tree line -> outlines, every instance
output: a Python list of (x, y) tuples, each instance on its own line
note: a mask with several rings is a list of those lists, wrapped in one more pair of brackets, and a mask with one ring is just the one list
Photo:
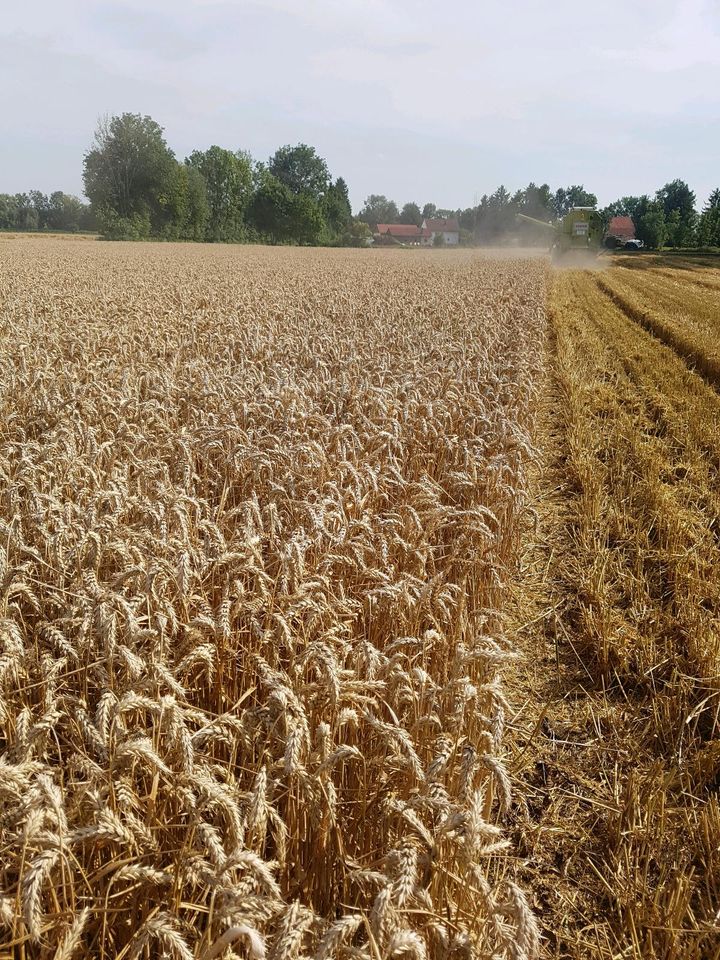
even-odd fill
[[(451, 210), (437, 208), (432, 204), (426, 204), (422, 209), (414, 202), (405, 203), (402, 207), (382, 195), (370, 194), (359, 214), (359, 218), (373, 225), (377, 223), (403, 223), (420, 225), (423, 219), (437, 216), (458, 218), (461, 243), (494, 246), (513, 242), (523, 245), (547, 245), (547, 232), (543, 228), (518, 219), (518, 213), (546, 223), (561, 218), (575, 206), (597, 206), (597, 197), (580, 184), (552, 190), (548, 184), (537, 185), (531, 182), (527, 187), (512, 194), (502, 185), (492, 193), (484, 195), (476, 206)], [(696, 195), (684, 181), (678, 179), (664, 185), (652, 196), (625, 196), (599, 210), (606, 226), (615, 215), (631, 216), (638, 236), (649, 250), (664, 247), (720, 247), (720, 189), (714, 190), (701, 213), (696, 212)]]
[[(518, 213), (547, 223), (563, 216), (574, 206), (597, 206), (597, 197), (579, 184), (552, 190), (549, 185), (532, 183), (512, 194), (502, 185), (469, 208), (448, 209), (408, 202), (401, 206), (381, 194), (370, 194), (358, 214), (353, 216), (345, 179), (331, 176), (327, 163), (310, 145), (282, 146), (265, 162), (256, 162), (247, 152), (213, 145), (179, 161), (166, 142), (162, 128), (149, 116), (127, 113), (102, 120), (84, 160), (83, 178), (88, 204), (59, 190), (47, 196), (38, 191), (14, 195), (0, 194), (0, 229), (73, 231), (97, 230), (108, 239), (145, 239), (345, 245), (364, 244), (379, 223), (421, 224), (425, 218), (454, 217), (459, 221), (461, 243), (487, 245), (512, 243), (546, 245), (547, 230), (518, 218)], [(696, 196), (683, 180), (673, 180), (651, 195), (622, 197), (600, 211), (606, 222), (618, 214), (632, 217), (637, 235), (649, 250), (663, 247), (720, 246), (720, 189), (715, 189), (702, 212), (696, 212)]]
[(526, 188), (511, 195), (502, 185), (491, 195), (484, 195), (476, 207), (452, 209), (438, 208), (434, 203), (427, 203), (421, 208), (414, 202), (405, 203), (401, 208), (393, 201), (382, 195), (370, 194), (359, 213), (359, 219), (374, 225), (378, 223), (421, 224), (425, 218), (457, 218), (462, 242), (492, 245), (514, 238), (547, 243), (547, 231), (517, 219), (520, 213), (546, 222), (564, 215), (573, 205), (596, 205), (597, 198), (580, 186), (562, 188), (552, 193), (547, 184), (540, 187), (531, 182)]
[(72, 232), (97, 230), (97, 222), (91, 207), (77, 197), (57, 190), (48, 196), (37, 190), (33, 190), (26, 193), (12, 195), (8, 194), (0, 194), (0, 230), (25, 231), (57, 231)]
[(84, 187), (104, 236), (115, 239), (138, 239), (151, 238), (221, 242), (259, 242), (316, 244), (353, 243), (357, 231), (352, 216), (347, 186), (341, 176), (333, 180), (325, 160), (306, 144), (280, 147), (267, 162), (255, 162), (247, 152), (213, 145), (204, 150), (194, 150), (182, 163), (166, 143), (161, 126), (149, 117), (127, 113), (102, 122), (84, 161)]

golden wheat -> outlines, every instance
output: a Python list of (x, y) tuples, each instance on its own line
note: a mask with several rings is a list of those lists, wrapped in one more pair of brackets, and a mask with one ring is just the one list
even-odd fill
[(543, 268), (532, 261), (480, 259), (473, 255), (295, 251), (19, 241), (3, 245), (0, 287), (3, 351), (0, 367), (0, 748), (0, 915), (5, 943), (29, 956), (153, 957), (360, 958), (536, 955), (539, 931), (521, 890), (493, 878), (492, 859), (505, 845), (498, 819), (511, 801), (500, 746), (507, 707), (497, 671), (512, 655), (501, 628), (504, 585), (517, 557), (537, 374), (543, 362)]

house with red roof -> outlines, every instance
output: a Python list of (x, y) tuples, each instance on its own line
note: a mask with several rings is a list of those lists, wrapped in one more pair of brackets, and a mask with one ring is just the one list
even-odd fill
[(424, 239), (425, 245), (432, 245), (437, 242), (436, 237), (443, 236), (442, 244), (453, 246), (459, 244), (459, 224), (457, 218), (428, 218), (423, 221), (422, 228), (430, 233), (429, 237)]
[(606, 232), (607, 236), (617, 237), (625, 240), (635, 238), (635, 226), (630, 216), (614, 216), (610, 221)]
[(413, 224), (378, 224), (374, 235), (375, 243), (388, 245), (398, 243), (408, 245), (420, 245), (430, 237), (430, 232)]
[(378, 224), (374, 233), (374, 241), (376, 245), (391, 245), (395, 244), (425, 246), (431, 246), (438, 242), (436, 238), (439, 234), (443, 238), (441, 242), (445, 245), (454, 246), (459, 244), (459, 226), (457, 218), (427, 218), (419, 227), (413, 224)]
[(616, 216), (611, 219), (605, 232), (603, 243), (606, 248), (611, 249), (616, 249), (635, 250), (642, 249), (644, 245), (643, 241), (636, 238), (636, 233), (633, 221), (629, 216)]

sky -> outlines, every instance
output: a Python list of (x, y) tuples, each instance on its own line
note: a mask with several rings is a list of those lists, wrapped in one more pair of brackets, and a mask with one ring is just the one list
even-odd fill
[(0, 192), (63, 190), (82, 194), (82, 160), (100, 116), (128, 112), (149, 114), (164, 128), (167, 141), (179, 159), (214, 143), (266, 160), (282, 143), (309, 142), (327, 161), (332, 175), (346, 178), (355, 211), (369, 193), (450, 208), (471, 206), (502, 183), (512, 191), (533, 181), (557, 187), (581, 182), (605, 204), (622, 195), (650, 193), (677, 176), (688, 181), (702, 203), (720, 182), (720, 1), (711, 0), (405, 0), (21, 0), (4, 0), (0, 28)]

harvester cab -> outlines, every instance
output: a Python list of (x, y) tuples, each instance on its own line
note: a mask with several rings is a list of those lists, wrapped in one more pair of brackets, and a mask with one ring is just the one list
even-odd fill
[(576, 252), (594, 255), (601, 252), (603, 237), (603, 223), (600, 215), (594, 207), (574, 207), (562, 218), (554, 222), (546, 222), (518, 213), (519, 219), (538, 225), (547, 230), (551, 243), (550, 250), (554, 260), (560, 260)]

